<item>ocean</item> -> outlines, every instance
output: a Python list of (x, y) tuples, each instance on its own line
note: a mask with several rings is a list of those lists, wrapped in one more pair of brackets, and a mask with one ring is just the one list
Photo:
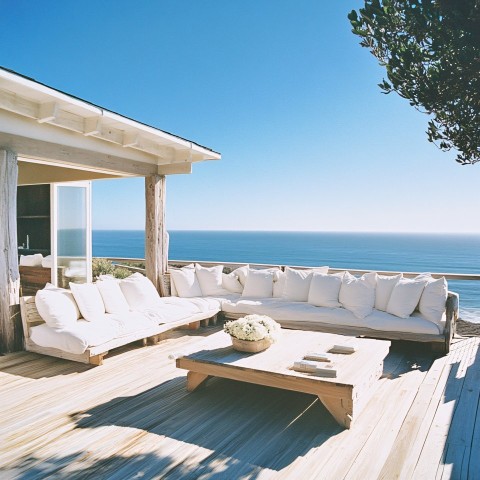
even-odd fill
[[(379, 233), (281, 232), (189, 231), (169, 231), (169, 259), (173, 260), (279, 264), (284, 265), (313, 266), (326, 265), (335, 268), (447, 273), (468, 273), (480, 274), (480, 235), (454, 234), (401, 234)], [(117, 231), (95, 230), (93, 234), (93, 257), (144, 258), (144, 231)], [(480, 321), (480, 281), (449, 281), (449, 289), (460, 294), (461, 317), (465, 319)]]

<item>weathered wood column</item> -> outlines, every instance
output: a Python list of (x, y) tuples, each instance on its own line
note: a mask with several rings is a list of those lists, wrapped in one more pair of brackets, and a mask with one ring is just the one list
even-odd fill
[(168, 264), (168, 244), (165, 220), (166, 200), (166, 177), (159, 175), (153, 175), (145, 178), (146, 210), (145, 243), (146, 275), (153, 283), (159, 292), (160, 290), (160, 275), (166, 272)]
[(15, 324), (15, 317), (18, 312), (19, 294), (20, 283), (19, 278), (16, 209), (16, 204), (18, 173), (18, 167), (16, 155), (10, 151), (0, 149), (0, 352), (6, 353), (19, 349), (18, 340), (18, 333)]

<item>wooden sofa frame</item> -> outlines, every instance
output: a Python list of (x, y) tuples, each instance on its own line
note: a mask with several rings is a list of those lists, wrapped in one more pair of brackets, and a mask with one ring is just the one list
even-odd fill
[(193, 315), (187, 318), (177, 321), (152, 327), (147, 330), (140, 330), (129, 335), (115, 339), (94, 347), (88, 348), (83, 354), (74, 354), (50, 347), (43, 347), (36, 344), (30, 338), (31, 333), (30, 329), (35, 326), (45, 323), (38, 312), (35, 303), (35, 296), (25, 296), (20, 298), (20, 306), (25, 342), (25, 350), (37, 353), (93, 365), (97, 366), (102, 365), (104, 356), (112, 349), (140, 340), (145, 347), (148, 343), (155, 344), (162, 340), (166, 337), (167, 332), (179, 327), (198, 328), (201, 322), (208, 325), (209, 320), (216, 324), (217, 314), (205, 319), (205, 313)]

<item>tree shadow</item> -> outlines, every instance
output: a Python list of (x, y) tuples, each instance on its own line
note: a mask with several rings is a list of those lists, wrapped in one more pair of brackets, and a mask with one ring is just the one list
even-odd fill
[(92, 429), (109, 426), (134, 428), (210, 450), (214, 453), (197, 465), (200, 472), (209, 471), (222, 458), (224, 472), (227, 467), (231, 476), (236, 470), (261, 468), (279, 470), (291, 464), (295, 459), (308, 453), (311, 449), (319, 446), (327, 439), (343, 431), (315, 396), (216, 378), (209, 380), (207, 387), (187, 394), (185, 377), (181, 376), (170, 380), (156, 387), (131, 397), (119, 397), (86, 411), (77, 413), (73, 417), (77, 427)]
[[(113, 455), (104, 459), (97, 459), (93, 461), (88, 459), (88, 452), (81, 451), (76, 453), (64, 456), (58, 455), (53, 456), (46, 460), (31, 456), (23, 460), (21, 470), (16, 468), (8, 469), (0, 468), (0, 478), (14, 478), (20, 480), (27, 480), (53, 478), (68, 478), (68, 480), (78, 480), (112, 478), (126, 479), (137, 478), (145, 479), (158, 478), (166, 478), (172, 471), (179, 478), (195, 478), (192, 474), (192, 468), (185, 465), (178, 465), (173, 457), (153, 453), (149, 453), (131, 456), (125, 455)], [(205, 468), (202, 473), (209, 478), (212, 472)]]

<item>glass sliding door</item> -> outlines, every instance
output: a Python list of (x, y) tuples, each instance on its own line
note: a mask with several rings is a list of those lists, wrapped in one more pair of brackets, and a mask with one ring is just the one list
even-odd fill
[(54, 282), (58, 287), (68, 288), (69, 282), (80, 283), (90, 282), (92, 277), (91, 266), (92, 261), (91, 248), (91, 182), (74, 182), (63, 184), (54, 184), (52, 191), (52, 205), (53, 209), (52, 222), (52, 245)]

